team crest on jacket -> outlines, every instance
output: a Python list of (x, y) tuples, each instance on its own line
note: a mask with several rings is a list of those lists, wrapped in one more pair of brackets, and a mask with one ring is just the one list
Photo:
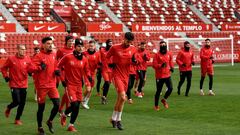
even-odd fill
[(132, 52), (130, 50), (129, 52), (130, 56)]
[(73, 65), (75, 64), (74, 61), (70, 61), (70, 64)]

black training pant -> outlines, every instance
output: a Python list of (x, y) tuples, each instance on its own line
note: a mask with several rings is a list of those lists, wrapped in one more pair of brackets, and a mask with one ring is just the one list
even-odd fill
[(15, 120), (20, 120), (20, 118), (23, 112), (26, 100), (27, 91), (25, 90), (28, 88), (11, 88), (12, 102), (6, 107), (9, 109), (11, 109), (17, 106), (18, 106), (17, 110), (17, 114), (16, 115)]
[(164, 96), (164, 99), (166, 99), (171, 95), (173, 88), (172, 84), (171, 77), (168, 78), (156, 79), (156, 84), (157, 90), (155, 94), (155, 106), (158, 106), (159, 98), (160, 98), (160, 94), (162, 90), (163, 84), (165, 83), (167, 87), (167, 90)]

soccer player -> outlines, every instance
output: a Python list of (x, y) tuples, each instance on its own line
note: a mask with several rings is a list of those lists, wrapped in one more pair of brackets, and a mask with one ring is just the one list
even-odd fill
[(61, 123), (63, 126), (66, 125), (66, 115), (72, 112), (71, 116), (70, 123), (67, 130), (70, 131), (75, 132), (77, 131), (74, 126), (74, 123), (77, 118), (79, 111), (80, 103), (82, 100), (82, 81), (85, 77), (86, 78), (85, 83), (90, 83), (92, 80), (90, 73), (88, 64), (88, 60), (83, 55), (83, 48), (84, 50), (83, 41), (80, 39), (76, 39), (75, 42), (75, 50), (70, 54), (65, 55), (59, 62), (58, 67), (60, 68), (64, 67), (64, 71), (66, 75), (66, 86), (67, 84), (66, 91), (67, 97), (69, 98), (71, 106), (65, 110), (66, 111), (62, 113), (61, 118)]
[(60, 76), (60, 72), (61, 71), (57, 70), (57, 65), (56, 54), (52, 52), (53, 41), (51, 37), (44, 37), (42, 40), (42, 44), (43, 50), (33, 58), (31, 66), (29, 66), (29, 70), (35, 74), (36, 74), (37, 78), (35, 81), (37, 82), (38, 86), (36, 86), (37, 90), (38, 106), (37, 117), (38, 131), (40, 135), (44, 135), (45, 134), (44, 130), (42, 126), (43, 113), (45, 108), (45, 100), (47, 94), (51, 100), (53, 104), (53, 108), (52, 108), (50, 116), (46, 124), (47, 124), (48, 127), (51, 133), (54, 133), (53, 124), (53, 120), (57, 113), (59, 108), (59, 95), (58, 91), (56, 87), (56, 76)]
[(157, 112), (160, 108), (158, 104), (159, 104), (160, 93), (161, 93), (164, 82), (165, 83), (167, 87), (167, 90), (165, 94), (163, 99), (161, 101), (165, 108), (168, 108), (169, 106), (167, 102), (167, 99), (171, 94), (173, 88), (171, 78), (171, 71), (172, 73), (174, 71), (174, 67), (172, 58), (172, 54), (171, 52), (167, 50), (167, 46), (165, 41), (161, 41), (160, 44), (160, 48), (159, 53), (155, 54), (153, 61), (153, 67), (155, 70), (156, 84), (157, 90), (155, 94), (155, 106), (154, 108)]
[(113, 81), (115, 88), (117, 92), (117, 97), (113, 112), (112, 117), (110, 121), (111, 122), (113, 127), (115, 128), (116, 126), (119, 130), (123, 130), (123, 128), (121, 122), (121, 117), (124, 105), (126, 98), (126, 93), (128, 85), (128, 82), (130, 70), (130, 64), (137, 61), (134, 59), (135, 47), (131, 46), (132, 43), (134, 39), (134, 35), (130, 32), (125, 33), (125, 34), (123, 42), (120, 44), (115, 45), (111, 47), (111, 48), (107, 54), (106, 58), (109, 60), (111, 58), (112, 58), (114, 63), (113, 62), (112, 68), (113, 66)]
[[(65, 38), (65, 46), (57, 51), (56, 56), (58, 61), (64, 56), (67, 54), (71, 53), (73, 52), (74, 38), (73, 36), (69, 35), (68, 34)], [(66, 105), (65, 109), (66, 108), (70, 107), (69, 106), (69, 101), (65, 92), (64, 93), (62, 97), (61, 103), (59, 109), (59, 113), (62, 113), (64, 105)], [(61, 79), (59, 80), (63, 80), (65, 79), (64, 66), (61, 70)], [(65, 90), (66, 90), (66, 86), (65, 81), (62, 81), (62, 84)], [(57, 81), (57, 87), (58, 85), (59, 81), (58, 83)]]
[(109, 38), (106, 42), (106, 46), (105, 48), (101, 48), (100, 53), (101, 60), (102, 64), (102, 76), (104, 80), (103, 90), (103, 94), (101, 100), (102, 98), (102, 104), (106, 104), (107, 102), (107, 96), (109, 89), (112, 79), (112, 59), (106, 59), (106, 55), (111, 47), (112, 45), (112, 40), (110, 39)]
[[(100, 57), (99, 52), (96, 51), (96, 42), (92, 40), (90, 41), (89, 42), (89, 47), (87, 51), (85, 52), (84, 53), (84, 54), (86, 57), (88, 61), (90, 71), (91, 75), (92, 78), (95, 78), (96, 74), (96, 70), (98, 66), (100, 61)], [(92, 84), (86, 84), (86, 90), (84, 94), (84, 102), (83, 100), (82, 104), (85, 109), (89, 109), (90, 107), (89, 108), (88, 104), (91, 94), (92, 88), (93, 88), (95, 83), (94, 79), (93, 79), (91, 83)]]
[(181, 87), (185, 80), (186, 77), (187, 79), (187, 85), (185, 93), (185, 96), (188, 96), (189, 91), (191, 86), (192, 70), (192, 65), (195, 65), (194, 59), (194, 55), (192, 51), (190, 49), (190, 43), (187, 41), (184, 42), (184, 47), (179, 51), (177, 55), (176, 62), (178, 64), (180, 73), (180, 80), (178, 84), (178, 88), (177, 86), (178, 92), (177, 90), (178, 95), (180, 95)]
[(214, 72), (213, 65), (214, 61), (213, 54), (213, 50), (211, 48), (211, 43), (210, 39), (206, 39), (205, 42), (205, 46), (202, 47), (200, 52), (201, 66), (201, 72), (200, 89), (200, 95), (204, 96), (203, 86), (204, 80), (207, 73), (209, 77), (209, 93), (207, 93), (211, 96), (214, 96), (215, 94), (212, 90), (213, 82), (213, 78)]
[(5, 116), (8, 118), (10, 114), (11, 109), (12, 109), (18, 106), (17, 111), (17, 113), (15, 119), (15, 124), (18, 125), (22, 125), (20, 118), (22, 115), (24, 109), (26, 98), (27, 92), (26, 90), (28, 86), (28, 73), (27, 66), (31, 63), (31, 59), (27, 56), (25, 55), (26, 49), (25, 45), (17, 45), (17, 51), (16, 55), (8, 57), (7, 61), (6, 61), (1, 69), (2, 74), (6, 82), (9, 82), (9, 86), (11, 90), (12, 100), (12, 101), (7, 107), (5, 111)]
[(150, 55), (149, 51), (148, 51), (144, 48), (146, 48), (146, 42), (141, 42), (138, 47), (138, 51), (136, 53), (136, 57), (140, 58), (139, 61), (140, 61), (137, 65), (137, 72), (139, 80), (139, 82), (136, 95), (140, 98), (142, 98), (143, 97), (142, 90), (143, 87), (146, 74), (147, 66), (147, 61), (151, 60), (150, 59)]

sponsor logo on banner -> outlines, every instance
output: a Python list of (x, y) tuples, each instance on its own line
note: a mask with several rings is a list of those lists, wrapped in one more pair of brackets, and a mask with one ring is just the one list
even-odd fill
[(34, 31), (37, 31), (45, 27), (45, 25), (41, 26), (38, 26), (40, 27), (34, 26)]
[(65, 25), (62, 23), (47, 23), (41, 24), (35, 23), (32, 23), (28, 24), (28, 31), (31, 32), (65, 32)]
[(188, 32), (195, 31), (193, 32), (200, 31), (212, 31), (212, 25), (210, 24), (133, 24), (132, 27), (132, 31), (135, 32)]
[(59, 16), (70, 17), (72, 12), (72, 8), (70, 7), (56, 6), (55, 5), (54, 10)]
[(54, 27), (48, 26), (48, 30), (51, 31), (59, 27), (60, 26), (52, 26)]
[(101, 24), (99, 25), (100, 29), (100, 30), (105, 31), (105, 30), (113, 28), (110, 26), (112, 25), (106, 24)]
[(221, 30), (224, 31), (240, 31), (240, 24), (222, 24), (221, 26)]
[(123, 27), (122, 24), (106, 24), (101, 23), (97, 24), (88, 24), (87, 27), (87, 32), (122, 32)]
[(15, 23), (0, 23), (0, 32), (16, 32), (16, 27)]

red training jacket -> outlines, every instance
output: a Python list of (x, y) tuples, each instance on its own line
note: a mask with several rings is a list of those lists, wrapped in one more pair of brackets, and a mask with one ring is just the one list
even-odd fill
[(213, 50), (210, 48), (206, 48), (205, 46), (201, 48), (200, 55), (201, 63), (201, 67), (208, 68), (212, 67), (213, 66), (212, 62), (213, 61), (209, 58), (213, 56)]
[[(181, 71), (191, 71), (192, 69), (192, 62), (194, 62), (194, 55), (192, 51), (191, 50), (187, 51), (186, 52), (184, 48), (182, 48), (178, 53), (177, 55), (176, 62), (178, 64), (180, 72)], [(185, 64), (186, 65), (185, 67), (181, 65)]]
[(110, 49), (106, 56), (107, 59), (110, 59), (112, 56), (113, 61), (116, 65), (116, 66), (113, 70), (113, 76), (117, 77), (124, 80), (128, 80), (129, 75), (130, 71), (130, 66), (132, 63), (132, 56), (136, 51), (135, 47), (133, 46), (127, 47), (129, 48), (125, 48), (124, 49), (123, 44), (116, 44), (118, 45), (113, 45)]
[(94, 54), (89, 54), (89, 53), (87, 50), (84, 54), (86, 57), (88, 61), (90, 71), (92, 72), (90, 73), (95, 73), (97, 68), (98, 68), (98, 65), (100, 61), (100, 54), (97, 50)]
[(82, 80), (89, 84), (89, 82), (87, 78), (87, 76), (90, 76), (90, 72), (88, 64), (88, 61), (84, 55), (82, 59), (83, 60), (78, 60), (73, 54), (70, 54), (66, 55), (59, 61), (58, 68), (60, 68), (64, 67), (65, 69), (65, 78), (68, 85), (71, 85), (78, 86), (82, 84)]
[(1, 69), (2, 74), (4, 78), (7, 77), (9, 77), (10, 78), (9, 85), (10, 88), (27, 88), (28, 86), (28, 72), (27, 68), (31, 61), (30, 57), (26, 56), (22, 57), (17, 56), (17, 54), (14, 56), (10, 56), (6, 61)]
[[(136, 54), (135, 54), (138, 59), (139, 59), (139, 63), (137, 65), (137, 70), (147, 70), (147, 61), (151, 60), (150, 59), (150, 55), (149, 51), (146, 50), (146, 49), (143, 51), (142, 52), (139, 48), (137, 52), (136, 50)], [(144, 54), (146, 54), (146, 58), (144, 58)]]
[[(41, 52), (34, 57), (33, 58), (31, 66), (29, 66), (29, 71), (34, 73), (35, 74), (37, 79), (35, 80), (38, 85), (38, 88), (52, 88), (56, 87), (56, 77), (54, 73), (54, 71), (58, 68), (56, 67), (57, 65), (56, 54), (52, 52), (50, 53), (48, 53), (43, 50)], [(42, 70), (40, 66), (41, 62), (45, 63), (46, 65), (46, 69), (44, 70)]]
[[(153, 61), (153, 67), (155, 70), (155, 75), (156, 79), (158, 79), (167, 78), (171, 76), (170, 68), (173, 68), (174, 66), (172, 58), (172, 53), (169, 51), (168, 50), (166, 54), (162, 54), (159, 52), (156, 54), (155, 55)], [(163, 62), (164, 63), (166, 63), (166, 67), (162, 67)]]

